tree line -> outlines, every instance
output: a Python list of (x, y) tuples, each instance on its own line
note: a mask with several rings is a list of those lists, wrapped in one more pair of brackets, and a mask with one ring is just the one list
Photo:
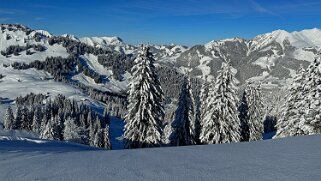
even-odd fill
[(14, 115), (12, 108), (8, 107), (4, 116), (4, 129), (9, 130), (27, 130), (38, 134), (40, 138), (44, 139), (57, 140), (79, 143), (101, 148), (109, 149), (113, 148), (111, 146), (109, 132), (109, 116), (106, 110), (102, 116), (98, 114), (88, 106), (82, 104), (78, 105), (76, 101), (68, 99), (64, 96), (58, 95), (52, 99), (46, 95), (40, 94), (35, 94), (31, 93), (23, 97), (21, 96), (15, 99), (17, 107)]
[(26, 46), (16, 45), (12, 45), (6, 48), (6, 50), (2, 50), (0, 55), (7, 56), (14, 54), (16, 56), (20, 55), (20, 53), (25, 50), (27, 55), (32, 55), (30, 54), (34, 53), (29, 50), (32, 48), (36, 51), (42, 52), (46, 50), (47, 48), (44, 46), (40, 44), (27, 44)]

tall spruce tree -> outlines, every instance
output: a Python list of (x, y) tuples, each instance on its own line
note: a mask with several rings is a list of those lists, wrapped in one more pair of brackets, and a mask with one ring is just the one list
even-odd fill
[(4, 129), (9, 130), (15, 129), (14, 128), (14, 122), (15, 120), (12, 109), (10, 106), (6, 109), (6, 112), (4, 118)]
[[(308, 106), (306, 110), (305, 119), (302, 120), (300, 125), (300, 129), (301, 129), (304, 135), (318, 134), (321, 133), (321, 100), (320, 102), (321, 94), (321, 56), (319, 53), (319, 55), (312, 64), (308, 67), (307, 71), (306, 82), (304, 89), (308, 91), (307, 92), (306, 96), (304, 96), (304, 101), (300, 103), (304, 103)], [(302, 105), (297, 105), (300, 106)]]
[[(200, 92), (199, 101), (199, 114), (200, 128), (198, 137), (200, 142), (200, 133), (204, 123), (204, 118), (206, 114), (208, 104), (207, 103), (207, 102), (209, 98), (209, 93), (210, 91), (214, 91), (214, 83), (213, 81), (215, 80), (211, 80), (211, 84), (208, 82), (207, 77), (207, 75), (203, 81)], [(211, 85), (213, 86), (210, 86)], [(210, 89), (212, 90), (209, 90)]]
[(48, 120), (46, 125), (42, 131), (40, 137), (40, 138), (45, 139), (55, 140), (59, 140), (60, 136), (59, 133), (59, 129), (58, 124), (54, 121), (54, 117), (53, 117), (49, 120)]
[(171, 145), (176, 146), (182, 146), (196, 144), (197, 139), (196, 135), (195, 118), (196, 120), (195, 113), (195, 103), (192, 92), (190, 78), (185, 76), (180, 95), (178, 105), (175, 116), (175, 120), (171, 124), (173, 129), (172, 134), (171, 132), (170, 139)]
[(14, 119), (13, 129), (21, 129), (22, 119), (22, 110), (20, 106), (17, 106), (15, 120)]
[(162, 125), (164, 114), (164, 110), (163, 105), (164, 97), (163, 92), (161, 88), (160, 83), (156, 74), (154, 63), (155, 61), (151, 52), (150, 52), (148, 47), (142, 46), (142, 47), (136, 59), (135, 60), (135, 64), (132, 69), (132, 77), (130, 81), (129, 88), (129, 94), (128, 99), (129, 103), (128, 108), (128, 112), (125, 118), (126, 123), (125, 125), (124, 132), (125, 148), (134, 148), (153, 147), (161, 145)]
[(25, 106), (23, 106), (21, 110), (21, 129), (30, 130), (31, 124), (32, 124), (32, 120), (30, 120), (29, 112), (27, 107)]
[(218, 73), (215, 84), (210, 85), (209, 91), (209, 95), (207, 101), (206, 113), (202, 121), (202, 127), (200, 137), (200, 141), (204, 144), (214, 144), (221, 143), (236, 142), (240, 141), (240, 121), (238, 117), (237, 105), (238, 101), (237, 93), (237, 89), (235, 85), (235, 80), (234, 75), (232, 72), (232, 67), (227, 63), (223, 63), (221, 69)]
[(262, 135), (264, 131), (263, 122), (264, 112), (264, 108), (260, 86), (261, 85), (250, 84), (249, 83), (244, 91), (239, 109), (239, 116), (241, 123), (241, 141), (254, 141), (262, 139)]
[(200, 95), (200, 107), (199, 105), (200, 109), (200, 119), (202, 120), (204, 117), (207, 105), (207, 100), (209, 93), (209, 82), (207, 80), (207, 75), (203, 81), (201, 88)]
[(94, 144), (95, 147), (104, 148), (104, 130), (101, 128), (99, 128), (96, 133), (95, 135)]
[(36, 133), (40, 133), (41, 131), (41, 121), (42, 117), (41, 113), (41, 109), (38, 105), (38, 107), (36, 107), (33, 117), (32, 123), (31, 128), (32, 126), (32, 131)]
[(97, 128), (98, 125), (96, 125), (96, 121), (93, 120), (93, 116), (91, 110), (88, 114), (88, 118), (87, 120), (89, 124), (89, 144), (90, 146), (94, 146), (95, 135)]
[(112, 149), (112, 145), (110, 139), (110, 131), (109, 126), (107, 123), (105, 127), (103, 130), (103, 141), (104, 145), (103, 148), (111, 150)]
[[(282, 107), (282, 113), (280, 118), (277, 122), (276, 126), (277, 130), (276, 134), (273, 138), (279, 138), (304, 134), (301, 126), (301, 122), (305, 119), (306, 110), (308, 109), (307, 105), (308, 105), (307, 101), (306, 96), (310, 89), (306, 86), (305, 86), (308, 74), (309, 71), (305, 71), (302, 66), (301, 66), (296, 75), (290, 87), (289, 88), (289, 92), (287, 96), (287, 99)], [(309, 69), (313, 69), (313, 68), (317, 62), (316, 61), (310, 65)]]
[(248, 125), (249, 117), (249, 109), (247, 92), (246, 89), (243, 93), (240, 104), (238, 109), (239, 111), (239, 117), (241, 125), (240, 127), (241, 141), (249, 141), (250, 134), (249, 133), (249, 123)]
[(80, 127), (77, 126), (75, 121), (76, 120), (72, 118), (68, 118), (64, 123), (63, 138), (66, 141), (74, 142), (78, 143), (82, 143), (82, 141), (80, 133)]

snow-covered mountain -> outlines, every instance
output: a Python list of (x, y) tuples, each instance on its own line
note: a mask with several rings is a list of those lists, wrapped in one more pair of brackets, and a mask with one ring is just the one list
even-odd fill
[[(282, 30), (277, 30), (270, 33), (259, 35), (251, 39), (233, 38), (221, 40), (214, 40), (202, 45), (193, 46), (189, 48), (185, 46), (175, 45), (151, 45), (153, 51), (156, 57), (160, 62), (173, 64), (179, 70), (183, 70), (187, 68), (192, 68), (194, 75), (200, 78), (205, 75), (211, 78), (215, 77), (218, 70), (224, 58), (229, 60), (234, 68), (237, 70), (237, 77), (241, 84), (247, 81), (261, 81), (267, 84), (278, 86), (286, 83), (286, 79), (293, 77), (295, 72), (301, 63), (305, 68), (315, 57), (316, 53), (320, 50), (321, 44), (321, 29), (314, 28), (300, 31), (289, 32)], [(116, 50), (126, 53), (136, 53), (139, 46), (128, 45), (121, 41), (121, 43), (116, 43)], [(103, 42), (104, 37), (94, 42), (94, 46), (102, 47), (115, 46), (115, 44)], [(93, 42), (82, 41), (92, 46)], [(191, 67), (187, 67), (189, 62), (191, 62)]]
[(104, 47), (113, 45), (114, 46), (121, 46), (125, 45), (122, 40), (118, 37), (84, 37), (79, 39), (80, 41), (85, 43), (91, 46), (98, 47)]
[[(0, 39), (0, 74), (5, 75), (0, 81), (1, 97), (10, 99), (33, 92), (44, 92), (54, 95), (60, 93), (83, 100), (90, 96), (94, 97), (92, 91), (96, 93), (96, 99), (87, 99), (98, 105), (99, 100), (95, 103), (100, 94), (117, 95), (124, 95), (127, 88), (132, 62), (136, 55), (140, 45), (130, 45), (118, 37), (87, 37), (79, 38), (73, 35), (66, 34), (59, 36), (55, 36), (44, 30), (33, 30), (23, 25), (1, 24)], [(290, 82), (296, 71), (301, 64), (306, 67), (314, 58), (321, 46), (321, 30), (315, 28), (293, 32), (287, 32), (283, 30), (278, 30), (249, 39), (235, 38), (211, 41), (203, 45), (188, 47), (180, 45), (150, 45), (152, 51), (158, 64), (157, 69), (168, 102), (178, 97), (183, 73), (189, 68), (195, 79), (193, 83), (197, 92), (200, 83), (199, 79), (207, 76), (208, 80), (215, 77), (225, 58), (232, 64), (240, 86), (249, 81), (260, 81), (266, 90), (277, 91), (282, 87)], [(58, 65), (50, 65), (48, 57), (56, 57), (50, 62), (54, 62)], [(60, 56), (62, 60), (55, 60)], [(273, 92), (268, 93), (273, 96)]]
[(248, 40), (240, 38), (226, 39), (224, 40), (212, 41), (206, 44), (192, 47), (181, 55), (176, 61), (182, 66), (187, 66), (186, 62), (189, 61), (193, 62), (195, 75), (199, 76), (206, 75), (215, 76), (217, 71), (220, 67), (223, 58), (228, 59), (237, 71), (237, 77), (240, 82), (243, 83), (247, 81), (255, 81), (259, 80), (268, 83), (277, 85), (285, 83), (285, 79), (291, 78), (301, 63), (305, 68), (309, 63), (314, 60), (316, 54), (319, 50), (321, 46), (321, 29), (311, 29), (298, 32), (292, 32), (290, 33), (283, 30), (277, 30), (267, 34), (259, 35), (252, 39)]

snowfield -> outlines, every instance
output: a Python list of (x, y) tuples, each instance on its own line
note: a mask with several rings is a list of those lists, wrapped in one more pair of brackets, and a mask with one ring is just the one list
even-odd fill
[(75, 180), (79, 181), (98, 180), (156, 180), (218, 180), (222, 181), (229, 180), (242, 180), (246, 181), (257, 180), (281, 180), (285, 181), (306, 180), (320, 180), (321, 174), (321, 136), (318, 135), (300, 137), (261, 141), (246, 143), (235, 143), (229, 144), (162, 148), (108, 151), (72, 144), (51, 141), (41, 142), (35, 142), (31, 140), (10, 141), (6, 140), (0, 140), (0, 180), (12, 181), (19, 180)]
[[(1, 79), (0, 93), (1, 91), (0, 97), (7, 98), (13, 100), (19, 96), (24, 96), (30, 93), (41, 94), (39, 93), (45, 94), (49, 94), (53, 96), (60, 94), (62, 94), (70, 98), (74, 98), (78, 101), (86, 99), (90, 100), (94, 104), (98, 104), (98, 102), (90, 98), (86, 95), (80, 90), (69, 85), (61, 82), (57, 82), (53, 80), (51, 75), (45, 71), (39, 70), (34, 69), (34, 68), (26, 70), (17, 70), (10, 67), (4, 68), (0, 63), (0, 72), (7, 76)], [(2, 120), (3, 115), (0, 113), (0, 120)]]

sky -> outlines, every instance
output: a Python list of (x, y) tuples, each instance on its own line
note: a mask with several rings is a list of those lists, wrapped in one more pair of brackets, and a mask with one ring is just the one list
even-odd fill
[(25, 25), (33, 29), (44, 29), (55, 35), (59, 35), (67, 33), (72, 34), (78, 37), (91, 36), (117, 36), (123, 39), (124, 42), (132, 44), (148, 43), (153, 44), (180, 44), (188, 46), (198, 44), (203, 44), (212, 40), (216, 40), (235, 37), (252, 38), (257, 35), (280, 29), (288, 31), (296, 31), (313, 28), (321, 28), (321, 0), (0, 0), (0, 23), (17, 23)]

